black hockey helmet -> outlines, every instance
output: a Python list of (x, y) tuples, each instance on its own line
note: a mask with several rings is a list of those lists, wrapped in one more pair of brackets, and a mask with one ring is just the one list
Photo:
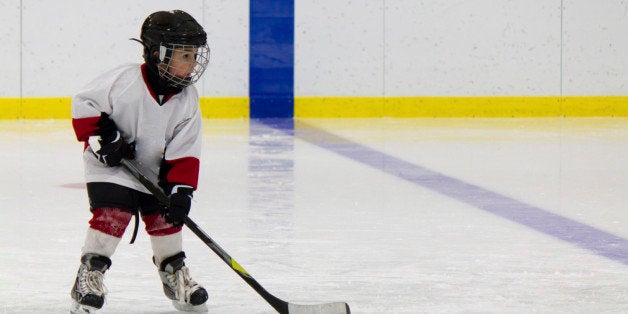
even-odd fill
[[(197, 81), (205, 69), (209, 59), (209, 49), (207, 45), (207, 35), (202, 26), (189, 14), (180, 10), (173, 10), (171, 11), (160, 11), (150, 14), (145, 20), (142, 26), (141, 31), (140, 38), (144, 48), (143, 58), (149, 64), (154, 65), (165, 64), (158, 67), (160, 76), (168, 81), (170, 86), (179, 87), (184, 87)], [(183, 78), (174, 76), (167, 71), (174, 49), (195, 48), (196, 64), (192, 73), (187, 77)]]
[(148, 51), (145, 50), (144, 59), (148, 62), (150, 58), (155, 51), (159, 51), (160, 44), (181, 44), (197, 46), (205, 45), (207, 41), (207, 36), (201, 25), (189, 14), (180, 10), (174, 10), (172, 11), (159, 11), (151, 14), (147, 17), (142, 26), (140, 38), (145, 45)]

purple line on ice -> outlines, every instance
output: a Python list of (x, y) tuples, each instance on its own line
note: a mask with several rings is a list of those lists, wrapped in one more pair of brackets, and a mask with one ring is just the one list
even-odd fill
[(297, 138), (374, 168), (467, 204), (583, 248), (597, 254), (619, 262), (628, 265), (628, 240), (593, 227), (485, 189), (479, 186), (462, 181), (394, 157), (305, 124), (301, 122), (297, 122), (298, 129), (295, 133)]

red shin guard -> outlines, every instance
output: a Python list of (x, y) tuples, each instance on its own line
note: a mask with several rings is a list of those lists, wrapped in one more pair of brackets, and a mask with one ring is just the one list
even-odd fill
[(92, 211), (92, 219), (88, 222), (91, 228), (112, 236), (120, 238), (123, 236), (125, 230), (131, 219), (132, 214), (124, 209), (104, 207), (106, 208), (97, 208)]

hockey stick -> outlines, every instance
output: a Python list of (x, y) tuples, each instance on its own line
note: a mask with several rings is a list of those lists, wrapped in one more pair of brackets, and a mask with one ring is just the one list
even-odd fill
[[(275, 309), (280, 313), (285, 314), (349, 314), (350, 310), (349, 305), (344, 302), (338, 302), (309, 305), (295, 304), (284, 301), (274, 296), (265, 289), (240, 265), (223, 249), (215, 242), (190, 218), (186, 216), (184, 224), (194, 233), (251, 287)], [(131, 174), (136, 178), (165, 206), (169, 206), (169, 199), (161, 189), (155, 185), (139, 171), (133, 162), (125, 159), (120, 162), (131, 172)]]

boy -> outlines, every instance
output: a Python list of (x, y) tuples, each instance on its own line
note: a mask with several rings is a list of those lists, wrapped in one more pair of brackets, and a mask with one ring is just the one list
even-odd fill
[[(82, 251), (81, 262), (71, 295), (73, 302), (71, 313), (92, 313), (103, 306), (107, 290), (103, 284), (103, 274), (111, 265), (111, 258), (132, 216), (140, 214), (150, 238), (154, 261), (163, 284), (164, 292), (179, 311), (206, 311), (207, 291), (192, 279), (185, 264), (181, 233), (183, 221), (189, 212), (193, 192), (197, 187), (201, 146), (201, 120), (197, 92), (192, 84), (198, 80), (207, 66), (209, 55), (205, 30), (186, 12), (176, 10), (155, 12), (147, 17), (142, 26), (140, 40), (144, 47), (144, 64), (123, 65), (98, 77), (72, 99), (72, 122), (78, 140), (85, 142), (84, 159), (88, 196), (92, 215)], [(120, 163), (123, 158), (133, 159), (140, 170), (155, 183), (161, 186), (170, 199), (170, 208), (164, 208)]]

